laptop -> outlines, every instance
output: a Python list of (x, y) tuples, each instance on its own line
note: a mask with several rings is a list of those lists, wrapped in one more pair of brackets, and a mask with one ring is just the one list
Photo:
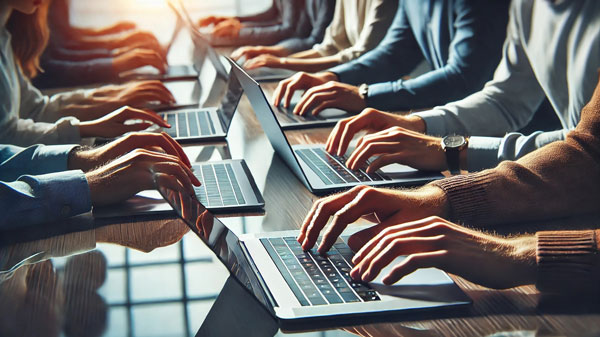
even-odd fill
[[(167, 68), (165, 73), (159, 73), (154, 67), (146, 66), (122, 73), (118, 76), (124, 81), (137, 80), (159, 80), (164, 81), (193, 80), (197, 78), (198, 72), (192, 64), (181, 64), (179, 65), (169, 65)], [(165, 55), (168, 55), (183, 26), (183, 23), (179, 17), (177, 17), (176, 26), (166, 47), (165, 51)]]
[(272, 232), (261, 234), (247, 234), (238, 236), (193, 197), (161, 185), (157, 186), (161, 194), (190, 228), (215, 254), (239, 283), (245, 287), (277, 320), (282, 329), (290, 331), (313, 329), (318, 326), (330, 327), (372, 322), (378, 317), (397, 319), (398, 314), (418, 311), (455, 308), (468, 305), (471, 301), (444, 271), (432, 268), (418, 270), (389, 287), (380, 281), (403, 257), (399, 257), (372, 283), (367, 284), (354, 281), (349, 275), (353, 253), (344, 239), (339, 239), (325, 256), (319, 255), (316, 250), (304, 251), (296, 240), (299, 231)]
[[(164, 110), (159, 113), (172, 127), (162, 129), (176, 140), (182, 142), (215, 141), (225, 140), (238, 104), (243, 94), (243, 90), (236, 75), (232, 73), (230, 65), (224, 57), (217, 55), (216, 59), (209, 57), (204, 57), (204, 62), (198, 78), (198, 85), (201, 90), (209, 89), (208, 91), (200, 94), (208, 99), (220, 98), (219, 106), (201, 108), (197, 107), (181, 109)], [(216, 61), (225, 69), (221, 70), (214, 66)], [(227, 76), (222, 76), (220, 72), (225, 72)]]
[(232, 61), (229, 62), (233, 65), (233, 72), (237, 74), (239, 80), (247, 96), (263, 129), (276, 153), (281, 157), (295, 174), (313, 194), (322, 195), (360, 185), (383, 186), (389, 185), (400, 186), (409, 186), (420, 185), (443, 177), (440, 172), (432, 172), (420, 171), (407, 166), (396, 164), (389, 165), (371, 174), (367, 173), (363, 169), (351, 170), (345, 166), (346, 157), (332, 155), (327, 152), (324, 145), (290, 145), (276, 116), (277, 114), (269, 103), (259, 83), (254, 80), (240, 67)]
[[(216, 213), (238, 213), (244, 211), (262, 211), (265, 204), (264, 200), (247, 165), (244, 160), (224, 160), (192, 164), (192, 169), (197, 178), (201, 181), (202, 185), (198, 187), (194, 187), (196, 196), (207, 208)], [(93, 214), (96, 219), (122, 218), (143, 215), (150, 215), (173, 214), (173, 209), (156, 190), (147, 190), (139, 193), (122, 203), (108, 206), (94, 207)]]

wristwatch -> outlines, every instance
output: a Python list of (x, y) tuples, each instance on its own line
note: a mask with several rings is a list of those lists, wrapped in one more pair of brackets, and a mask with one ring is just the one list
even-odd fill
[(443, 138), (441, 142), (441, 146), (445, 153), (448, 170), (453, 174), (460, 174), (460, 151), (467, 147), (468, 143), (468, 139), (463, 136), (457, 135), (450, 135)]
[(368, 84), (364, 83), (358, 87), (358, 92), (361, 98), (366, 102), (366, 101), (368, 97), (368, 91), (369, 87)]

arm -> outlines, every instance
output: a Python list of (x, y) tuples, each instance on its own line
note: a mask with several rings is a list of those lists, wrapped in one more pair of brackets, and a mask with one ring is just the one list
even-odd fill
[(279, 10), (277, 4), (278, 1), (280, 2), (282, 6), (285, 6), (285, 1), (278, 0), (273, 0), (271, 6), (266, 10), (257, 14), (234, 17), (241, 22), (256, 22), (261, 23), (271, 21), (278, 21)]
[(301, 14), (304, 8), (303, 0), (287, 0), (281, 2), (281, 7), (280, 18), (275, 24), (264, 26), (244, 26), (240, 29), (238, 38), (236, 39), (238, 44), (261, 45), (271, 45), (293, 35), (296, 29)]
[(33, 79), (34, 83), (42, 83), (42, 85), (58, 87), (65, 86), (81, 85), (85, 84), (107, 82), (112, 82), (119, 78), (113, 66), (113, 58), (100, 58), (84, 61), (74, 61), (54, 59), (48, 59), (43, 62), (44, 73)]
[[(471, 0), (457, 1), (454, 7), (455, 18), (453, 25), (456, 29), (453, 40), (450, 44), (447, 62), (443, 67), (431, 71), (415, 78), (404, 80), (400, 79), (392, 81), (370, 85), (367, 105), (386, 110), (406, 110), (423, 108), (435, 106), (461, 99), (478, 90), (491, 78), (499, 61), (502, 43), (506, 35), (507, 13), (507, 2), (488, 2), (484, 3)], [(416, 66), (414, 57), (407, 55), (407, 48), (401, 53), (396, 54), (397, 60), (401, 58), (403, 64), (408, 57), (408, 65)], [(415, 47), (411, 47), (413, 52), (420, 52)], [(437, 30), (444, 28), (431, 28)]]
[[(423, 57), (408, 21), (402, 4), (397, 12), (393, 22), (386, 36), (378, 46), (357, 59), (341, 65), (331, 68), (329, 71), (336, 74), (339, 81), (354, 85), (359, 85), (363, 83), (376, 83), (386, 81), (392, 78), (399, 78), (409, 73), (419, 62), (423, 60)], [(398, 62), (400, 58), (403, 62)]]
[(469, 175), (452, 177), (431, 183), (445, 191), (449, 207), (449, 217), (454, 220), (470, 223), (492, 224), (512, 222), (515, 218), (524, 221), (538, 220), (598, 212), (597, 196), (600, 186), (600, 111), (600, 87), (598, 85), (591, 100), (582, 111), (581, 120), (576, 129), (569, 133), (565, 141), (557, 141), (533, 152), (514, 162), (505, 161), (496, 168)]
[(376, 47), (382, 40), (386, 34), (394, 18), (398, 5), (399, 1), (373, 0), (368, 3), (366, 10), (363, 27), (357, 40), (353, 45), (348, 48), (337, 51), (337, 55), (341, 63), (345, 63), (357, 58)]
[(38, 175), (68, 170), (68, 164), (69, 154), (76, 145), (56, 145), (52, 146), (36, 145), (25, 148), (9, 145), (0, 145), (0, 180), (7, 181), (13, 181), (22, 175)]
[[(327, 27), (332, 19), (335, 6), (335, 0), (315, 0), (313, 6), (313, 13), (315, 17), (311, 20), (310, 15), (306, 12), (302, 15), (303, 20), (300, 26), (306, 26), (306, 30), (310, 30), (309, 32), (302, 35), (305, 37), (295, 37), (287, 39), (277, 44), (290, 52), (288, 53), (294, 53), (306, 50), (308, 50), (317, 43), (322, 41)], [(311, 4), (306, 4), (307, 7)], [(309, 11), (308, 7), (306, 11)]]
[(5, 230), (68, 218), (72, 216), (87, 212), (91, 209), (90, 191), (85, 176), (82, 171), (63, 171), (65, 172), (54, 173), (37, 176), (23, 175), (15, 182), (0, 182), (0, 209), (3, 215), (0, 219), (0, 229)]

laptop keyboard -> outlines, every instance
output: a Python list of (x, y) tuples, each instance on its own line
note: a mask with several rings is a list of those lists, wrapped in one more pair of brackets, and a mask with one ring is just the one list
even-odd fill
[(349, 275), (353, 253), (346, 243), (338, 239), (326, 256), (320, 256), (315, 249), (305, 252), (294, 237), (286, 237), (282, 238), (264, 238), (260, 240), (281, 273), (284, 279), (302, 306), (309, 306), (344, 303), (376, 301), (380, 299), (376, 292), (366, 284), (353, 281)]
[(330, 154), (321, 148), (314, 148), (310, 149), (296, 149), (295, 153), (310, 167), (313, 172), (317, 174), (324, 184), (329, 185), (378, 181), (388, 180), (388, 178), (379, 171), (368, 175), (363, 169), (355, 170), (349, 170), (344, 164), (347, 159), (345, 156), (335, 156)]
[(172, 127), (164, 130), (173, 138), (183, 138), (214, 135), (216, 133), (212, 119), (208, 110), (183, 110), (181, 111), (162, 113), (161, 115)]
[(244, 198), (236, 176), (231, 164), (227, 163), (213, 164), (208, 163), (200, 165), (194, 165), (193, 168), (195, 174), (201, 182), (201, 186), (195, 188), (196, 194), (200, 202), (207, 207), (217, 207), (242, 205), (246, 203)]

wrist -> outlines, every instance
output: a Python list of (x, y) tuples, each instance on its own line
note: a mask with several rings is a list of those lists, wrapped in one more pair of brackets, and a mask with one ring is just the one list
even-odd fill
[(517, 269), (513, 274), (518, 285), (534, 284), (536, 281), (537, 268), (536, 263), (536, 257), (537, 241), (535, 236), (529, 236), (523, 236), (514, 238), (506, 239), (506, 243), (508, 247), (508, 255), (515, 261), (515, 265)]
[(421, 203), (419, 207), (427, 210), (427, 216), (435, 215), (447, 219), (450, 211), (449, 203), (445, 191), (440, 188), (436, 186), (426, 185), (421, 188), (416, 190), (415, 193), (417, 197)]
[(89, 147), (85, 146), (77, 146), (72, 149), (68, 156), (68, 162), (67, 166), (69, 170), (74, 170), (78, 169), (85, 172), (89, 171), (92, 167), (91, 168), (90, 158), (88, 153)]
[(420, 117), (415, 115), (407, 115), (405, 116), (401, 116), (402, 121), (402, 125), (399, 125), (402, 127), (413, 131), (422, 133), (426, 133), (426, 124), (424, 120)]
[(326, 71), (324, 72), (322, 72), (319, 74), (322, 80), (326, 82), (333, 81), (337, 81), (339, 80), (338, 75), (332, 72)]

